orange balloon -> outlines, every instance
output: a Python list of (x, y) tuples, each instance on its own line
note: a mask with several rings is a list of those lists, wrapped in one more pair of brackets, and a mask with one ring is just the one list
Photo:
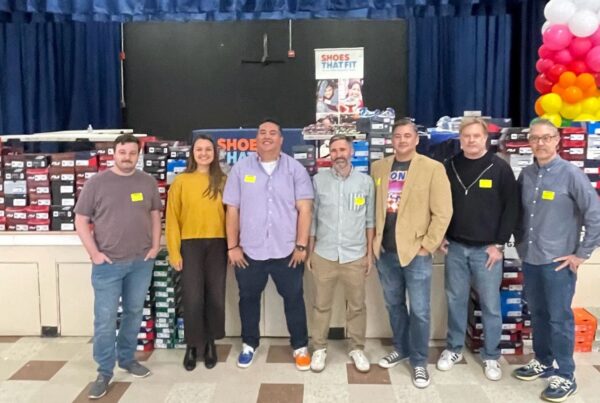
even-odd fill
[(544, 114), (545, 112), (541, 105), (541, 100), (542, 99), (538, 98), (535, 103), (535, 111), (538, 116), (540, 116)]
[(589, 73), (584, 73), (579, 75), (576, 79), (576, 86), (585, 91), (585, 90), (593, 85), (595, 88), (595, 80), (593, 76)]
[(586, 98), (593, 97), (597, 96), (598, 91), (595, 85), (594, 83), (594, 85), (587, 88), (583, 91), (583, 98)]
[(581, 89), (580, 88), (573, 85), (574, 86), (570, 86), (564, 90), (563, 97), (562, 97), (566, 102), (571, 103), (575, 103), (579, 101), (583, 98), (583, 93)]
[(554, 93), (555, 93), (562, 97), (560, 98), (565, 98), (563, 97), (564, 91), (565, 89), (558, 84), (556, 84), (552, 86), (552, 88), (551, 92)]
[(559, 84), (564, 88), (566, 88), (575, 85), (577, 77), (574, 72), (569, 71), (565, 71), (567, 72), (562, 73), (559, 78)]

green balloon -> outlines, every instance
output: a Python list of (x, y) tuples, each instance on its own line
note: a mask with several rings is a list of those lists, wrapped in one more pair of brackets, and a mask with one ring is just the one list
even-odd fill
[(567, 119), (563, 117), (561, 127), (570, 127), (572, 123), (572, 121), (571, 119)]

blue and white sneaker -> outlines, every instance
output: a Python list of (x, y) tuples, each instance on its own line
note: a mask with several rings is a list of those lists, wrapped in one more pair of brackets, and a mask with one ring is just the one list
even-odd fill
[(540, 378), (549, 378), (555, 374), (555, 370), (553, 366), (547, 366), (542, 364), (535, 359), (533, 359), (526, 365), (518, 368), (513, 371), (513, 375), (518, 379), (526, 381), (534, 380)]
[(242, 350), (239, 355), (238, 357), (237, 366), (241, 368), (245, 368), (249, 367), (252, 363), (254, 358), (255, 353), (255, 349), (247, 344), (243, 343)]
[(577, 385), (575, 379), (571, 380), (564, 378), (560, 376), (553, 376), (549, 378), (549, 383), (545, 390), (542, 392), (541, 397), (544, 400), (551, 402), (562, 402), (568, 399), (572, 395), (576, 393), (577, 389)]

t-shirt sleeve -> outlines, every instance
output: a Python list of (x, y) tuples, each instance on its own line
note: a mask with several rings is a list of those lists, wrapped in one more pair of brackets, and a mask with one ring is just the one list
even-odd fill
[(96, 180), (89, 180), (84, 186), (79, 197), (75, 206), (74, 211), (76, 214), (88, 217), (92, 217), (94, 213), (95, 207)]
[(299, 162), (294, 165), (294, 186), (295, 200), (298, 201), (299, 200), (314, 199), (314, 191), (312, 182), (310, 177), (307, 171)]
[(223, 194), (223, 204), (228, 205), (239, 208), (241, 195), (240, 194), (240, 187), (239, 164), (234, 165), (227, 178), (224, 189)]
[(158, 190), (158, 185), (156, 181), (152, 176), (151, 179), (151, 196), (152, 194), (151, 201), (152, 201), (151, 206), (151, 211), (155, 211), (156, 210), (161, 211), (162, 209), (162, 203), (160, 198), (160, 194)]

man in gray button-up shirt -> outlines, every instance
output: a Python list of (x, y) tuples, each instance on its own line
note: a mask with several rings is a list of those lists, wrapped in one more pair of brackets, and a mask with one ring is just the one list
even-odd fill
[(314, 202), (314, 209), (309, 248), (312, 252), (308, 266), (313, 275), (315, 286), (315, 297), (311, 330), (314, 350), (310, 369), (318, 373), (325, 368), (327, 340), (335, 287), (338, 281), (342, 282), (347, 301), (346, 318), (351, 347), (349, 353), (358, 371), (367, 372), (370, 368), (369, 361), (364, 353), (366, 326), (365, 280), (373, 265), (372, 244), (374, 233), (374, 186), (371, 177), (353, 169), (350, 161), (352, 154), (352, 140), (343, 136), (334, 136), (330, 141), (330, 157), (333, 163), (332, 170), (318, 173), (313, 180), (315, 197)]
[[(542, 393), (542, 399), (553, 401), (562, 401), (578, 390), (574, 376), (575, 365), (573, 360), (574, 340), (574, 321), (571, 305), (575, 289), (577, 269), (600, 244), (600, 203), (597, 195), (586, 176), (579, 168), (560, 158), (557, 151), (560, 138), (558, 130), (550, 121), (540, 119), (533, 122), (530, 128), (529, 139), (536, 162), (522, 171), (518, 181), (521, 189), (522, 217), (517, 246), (523, 264), (525, 295), (532, 316), (534, 359), (528, 364), (515, 370), (513, 375), (522, 380), (531, 380), (555, 375)], [(585, 235), (580, 242), (581, 227), (585, 225)], [(558, 369), (553, 367), (554, 360), (558, 363)]]

